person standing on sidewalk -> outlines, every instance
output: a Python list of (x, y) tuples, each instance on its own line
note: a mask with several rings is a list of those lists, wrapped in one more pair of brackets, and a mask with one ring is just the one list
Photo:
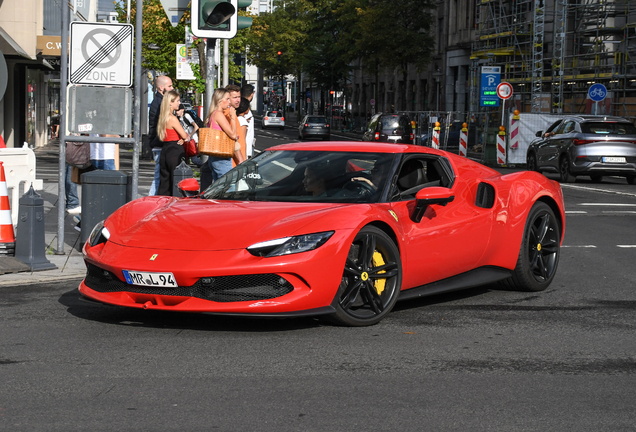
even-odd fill
[[(214, 91), (207, 118), (205, 120), (206, 127), (222, 130), (233, 140), (237, 142), (238, 136), (238, 121), (236, 118), (236, 111), (231, 105), (230, 93), (225, 88), (221, 88)], [(208, 160), (209, 168), (212, 174), (212, 183), (232, 169), (232, 158), (220, 158), (209, 155)], [(201, 183), (202, 190), (208, 186)], [(239, 93), (239, 104), (240, 102), (240, 91)], [(226, 110), (228, 114), (225, 115)]]
[[(233, 160), (235, 166), (241, 163), (245, 160), (245, 153), (244, 149), (245, 145), (245, 134), (242, 128), (236, 112), (241, 102), (241, 88), (236, 85), (232, 84), (225, 87), (225, 89), (229, 92), (230, 98), (230, 106), (235, 109), (233, 110), (234, 115), (235, 129), (237, 133), (236, 141), (238, 141), (241, 149), (236, 151)], [(224, 110), (224, 113), (228, 119), (228, 121), (231, 121), (229, 110)]]
[(149, 145), (153, 153), (153, 159), (155, 163), (155, 168), (153, 181), (151, 185), (149, 195), (156, 195), (160, 181), (160, 156), (163, 143), (157, 136), (157, 126), (159, 118), (161, 104), (165, 93), (173, 90), (173, 84), (171, 79), (166, 76), (160, 76), (156, 78), (156, 85), (157, 91), (155, 94), (149, 110), (149, 134), (148, 132)]
[[(251, 109), (243, 116), (248, 123), (247, 131), (245, 139), (246, 145), (246, 153), (244, 157), (249, 158), (253, 156), (253, 152), (255, 141), (255, 131), (254, 118)], [(251, 104), (255, 91), (254, 86), (250, 84), (245, 84), (241, 89), (241, 97), (247, 99)]]
[[(119, 170), (119, 144), (111, 143), (91, 143), (90, 158), (91, 164), (95, 169), (108, 170)], [(119, 137), (118, 135), (104, 134), (95, 136), (108, 137)]]
[(183, 158), (185, 160), (184, 142), (189, 140), (190, 136), (186, 133), (178, 119), (173, 113), (179, 109), (180, 99), (179, 93), (173, 90), (165, 93), (162, 103), (157, 128), (158, 137), (163, 143), (159, 164), (160, 168), (160, 182), (157, 195), (172, 196), (174, 181), (174, 171)]

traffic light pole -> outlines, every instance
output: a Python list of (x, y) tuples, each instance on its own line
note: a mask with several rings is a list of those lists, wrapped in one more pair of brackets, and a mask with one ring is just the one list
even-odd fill
[(206, 43), (206, 92), (204, 112), (204, 116), (207, 116), (210, 105), (211, 105), (213, 93), (215, 89), (216, 70), (215, 69), (215, 53), (216, 39), (211, 38), (207, 38)]

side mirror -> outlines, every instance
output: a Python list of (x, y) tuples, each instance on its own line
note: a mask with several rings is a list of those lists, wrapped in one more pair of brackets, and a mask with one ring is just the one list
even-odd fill
[(178, 188), (181, 193), (183, 197), (194, 197), (198, 196), (200, 187), (198, 181), (194, 178), (190, 178), (182, 180), (178, 184)]
[(543, 135), (543, 131), (539, 131), (537, 132), (536, 132), (535, 136), (538, 137), (542, 137)]
[(414, 222), (419, 223), (421, 220), (426, 210), (429, 205), (440, 205), (445, 206), (454, 200), (454, 196), (451, 189), (443, 187), (428, 187), (417, 192), (416, 197), (416, 205), (413, 212), (412, 218)]

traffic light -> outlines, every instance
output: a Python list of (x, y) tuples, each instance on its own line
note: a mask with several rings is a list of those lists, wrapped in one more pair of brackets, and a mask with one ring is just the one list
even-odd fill
[(277, 51), (277, 61), (280, 62), (281, 62), (282, 58), (282, 51)]
[(252, 17), (238, 17), (238, 9), (247, 7), (251, 5), (251, 0), (191, 0), (191, 12), (192, 32), (195, 36), (203, 38), (211, 38), (230, 39), (236, 36), (238, 29), (246, 28), (252, 26)]

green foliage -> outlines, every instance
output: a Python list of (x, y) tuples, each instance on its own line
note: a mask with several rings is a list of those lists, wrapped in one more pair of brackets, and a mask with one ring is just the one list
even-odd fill
[[(159, 0), (144, 0), (143, 4), (142, 41), (142, 66), (149, 70), (153, 70), (171, 77), (175, 88), (182, 94), (188, 89), (193, 89), (202, 94), (205, 90), (205, 71), (198, 65), (191, 65), (196, 80), (176, 80), (176, 44), (185, 44), (185, 27), (190, 19), (190, 10), (186, 11), (178, 25), (173, 27), (167, 17), (164, 9)], [(245, 53), (247, 37), (250, 28), (239, 30), (236, 37), (230, 40), (229, 50), (231, 60), (235, 54)], [(230, 61), (229, 66), (230, 79), (240, 81), (242, 74), (241, 68)], [(119, 22), (126, 22), (126, 6), (124, 2), (115, 2), (115, 8), (119, 16)], [(136, 20), (136, 0), (131, 0), (131, 17), (130, 22), (135, 26)], [(239, 11), (239, 15), (251, 16), (243, 11)], [(203, 43), (203, 40), (199, 40), (195, 43)]]
[[(326, 89), (342, 89), (346, 84), (350, 66), (358, 58), (369, 68), (374, 70), (378, 67), (396, 68), (405, 75), (409, 64), (413, 64), (420, 71), (429, 63), (435, 40), (430, 34), (434, 16), (435, 3), (430, 0), (279, 0), (273, 13), (261, 14), (255, 21), (247, 41), (249, 47), (248, 60), (271, 75), (307, 73), (315, 83)], [(279, 50), (283, 52), (283, 59), (278, 63), (276, 54)]]

